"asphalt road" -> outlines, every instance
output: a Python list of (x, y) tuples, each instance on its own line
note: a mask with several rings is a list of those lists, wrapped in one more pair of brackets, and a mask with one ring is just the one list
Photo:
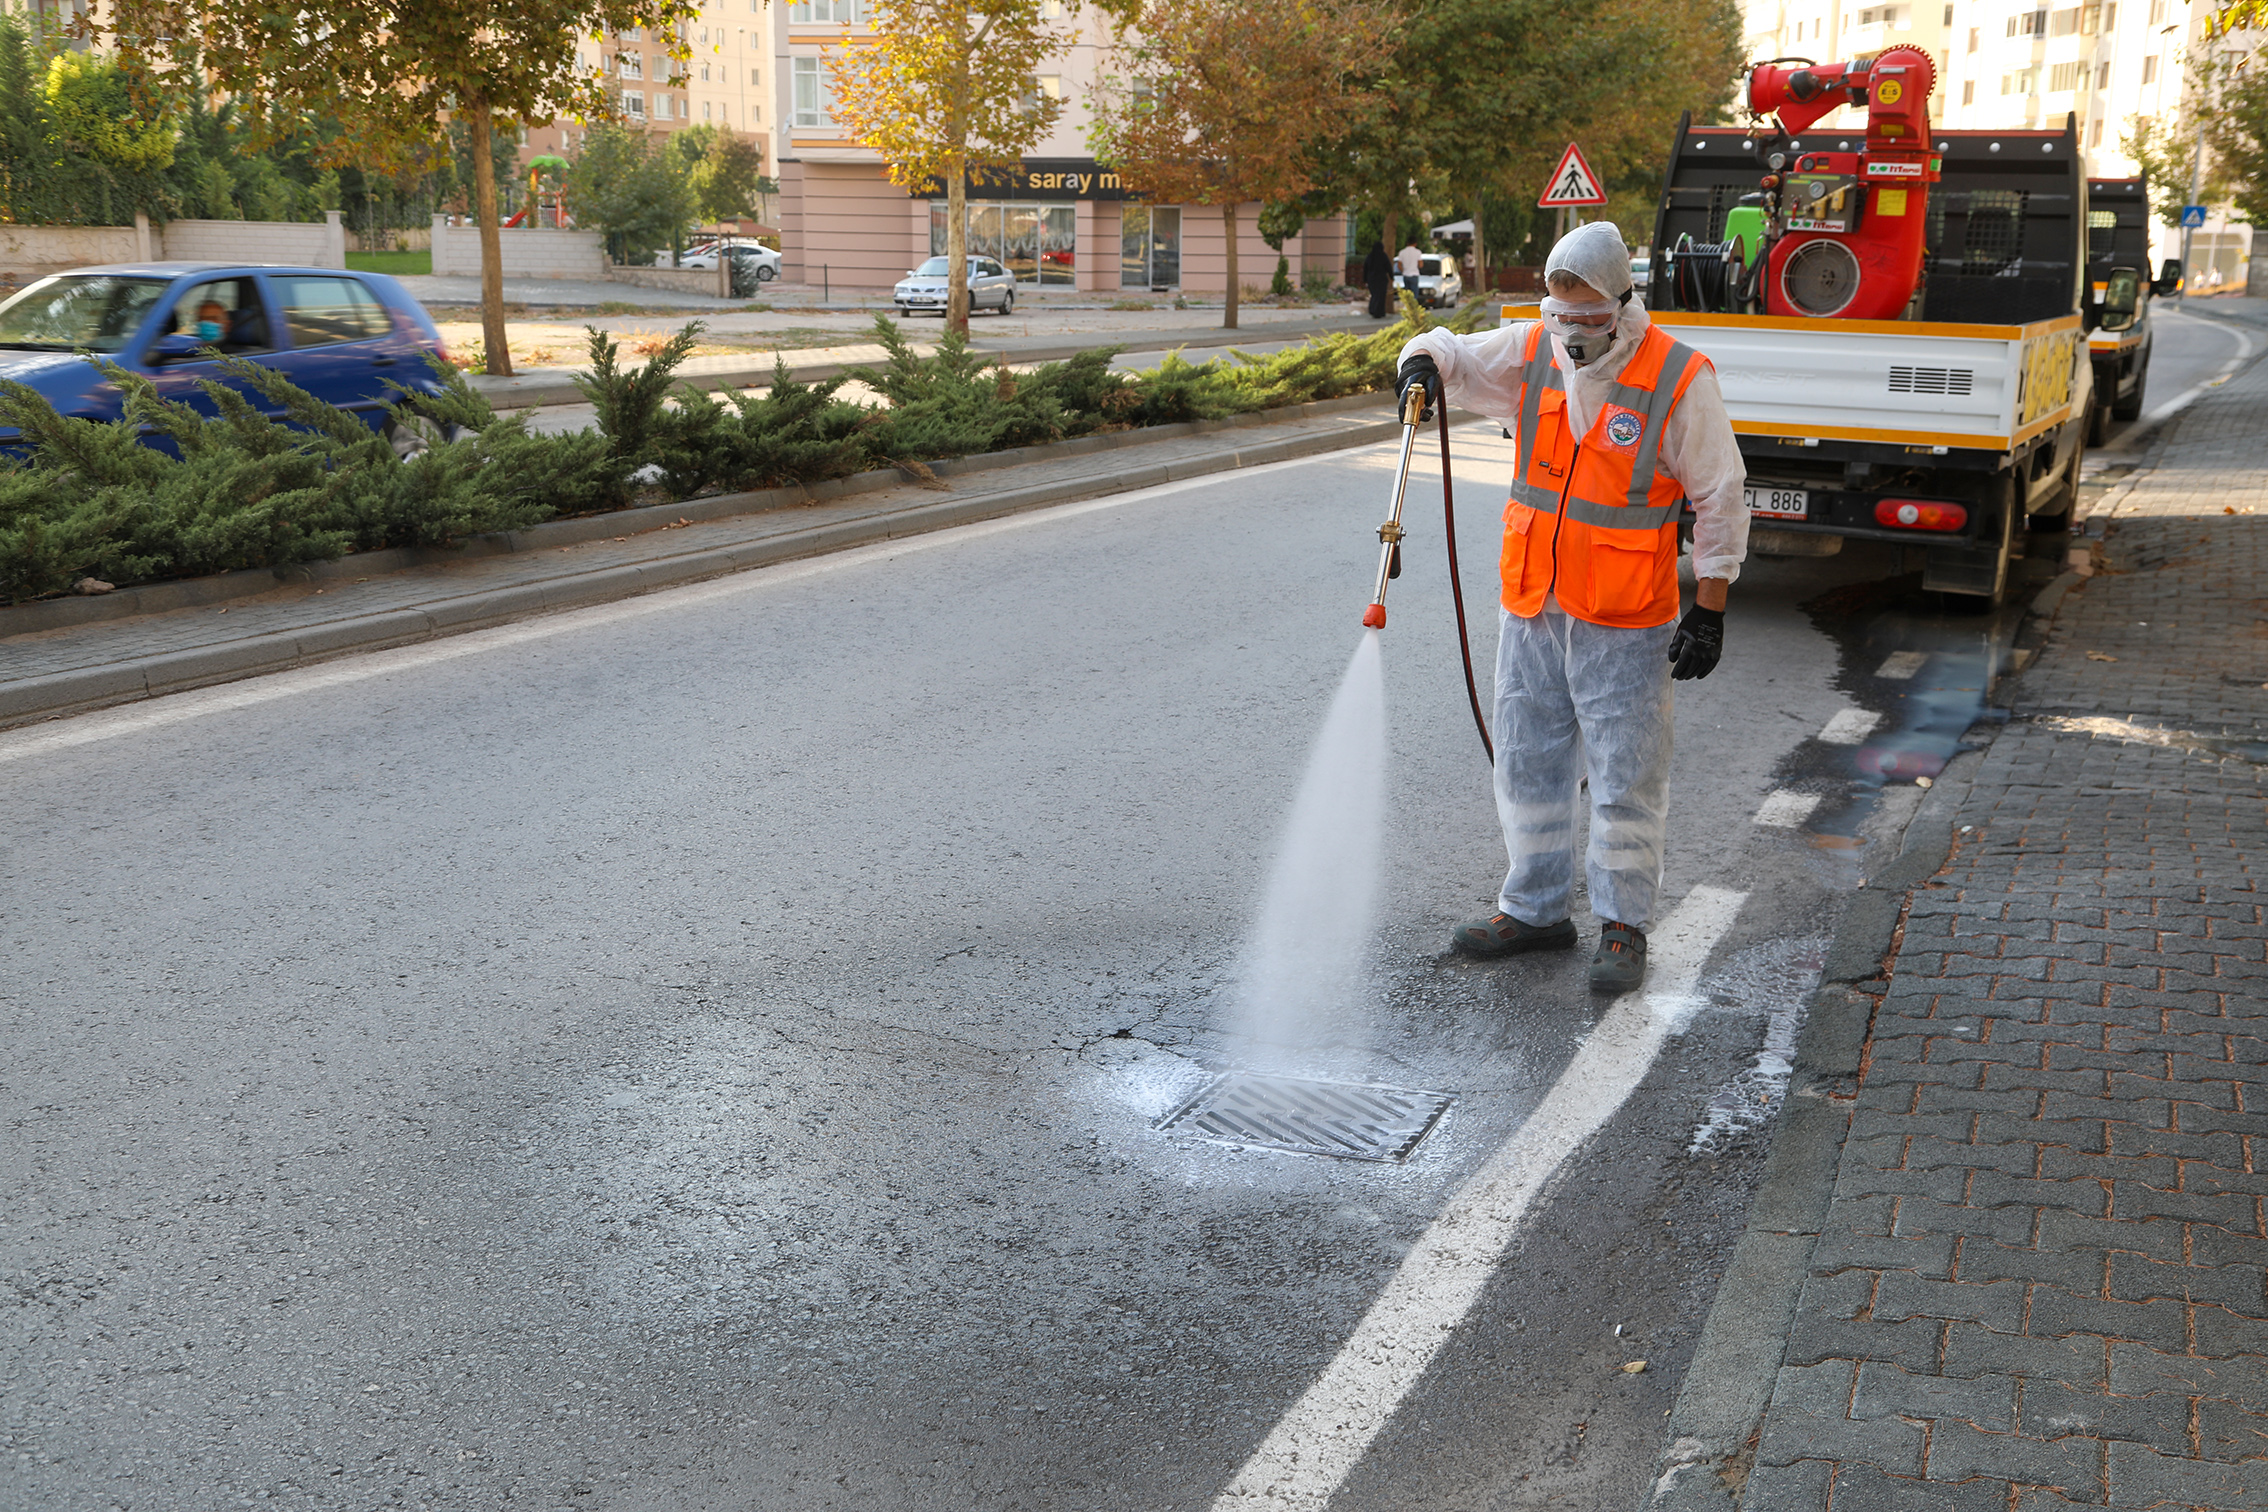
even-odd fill
[[(0, 880), (3, 1163), (15, 1175), (0, 1237), (0, 1508), (291, 1506), (501, 1508), (1207, 1508), (1427, 1247), (1427, 1230), (1596, 1044), (1581, 954), (1484, 967), (1445, 955), (1446, 928), (1490, 899), (1503, 859), (1455, 656), (1429, 467), (1385, 641), (1392, 794), (1374, 966), (1294, 1061), (1314, 1075), (1456, 1091), (1448, 1119), (1403, 1166), (1342, 1163), (1174, 1141), (1151, 1125), (1210, 1072), (1254, 1058), (1235, 1030), (1243, 944), (1306, 750), (1357, 640), (1392, 454), (1379, 447), (976, 526), (350, 663), (87, 717), (98, 740), (33, 749), (52, 724), (0, 738), (10, 862)], [(1772, 1061), (1816, 968), (1832, 900), (1862, 877), (1917, 795), (1812, 739), (1840, 710), (1872, 708), (1942, 757), (1978, 699), (1989, 624), (1906, 596), (1892, 554), (1855, 548), (1827, 561), (1758, 561), (1740, 581), (1725, 667), (1680, 691), (1666, 913), (1715, 889), (1738, 900), (1630, 1095), (1532, 1202), (1503, 1258), (1422, 1375), (1354, 1384), (1395, 1407), (1333, 1508), (1609, 1508), (1633, 1503), (1755, 1178)], [(1457, 433), (1469, 598), (1487, 657), (1494, 529), (1509, 447), (1479, 425)], [(1782, 788), (1819, 798), (1818, 823), (1780, 829), (1754, 816)], [(1934, 671), (1905, 681), (1875, 675), (1887, 652), (1922, 645)]]

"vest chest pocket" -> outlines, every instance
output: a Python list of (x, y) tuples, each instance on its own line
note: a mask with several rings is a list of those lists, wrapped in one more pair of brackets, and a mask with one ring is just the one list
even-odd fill
[(1565, 478), (1569, 457), (1575, 445), (1565, 418), (1566, 396), (1562, 390), (1545, 390), (1538, 395), (1536, 454), (1532, 459), (1524, 459), (1529, 467), (1529, 481), (1556, 487)]

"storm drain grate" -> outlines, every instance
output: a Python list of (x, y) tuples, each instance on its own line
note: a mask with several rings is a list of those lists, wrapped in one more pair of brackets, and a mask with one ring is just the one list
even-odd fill
[(1160, 1132), (1236, 1145), (1355, 1160), (1395, 1162), (1406, 1158), (1439, 1121), (1454, 1101), (1453, 1094), (1265, 1075), (1232, 1073), (1216, 1077), (1156, 1126)]

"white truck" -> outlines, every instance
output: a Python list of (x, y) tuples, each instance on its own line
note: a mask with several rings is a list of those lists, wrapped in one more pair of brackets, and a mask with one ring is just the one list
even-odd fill
[[(1851, 537), (1895, 543), (1919, 552), (1925, 587), (1995, 606), (2009, 593), (2027, 514), (2045, 524), (2068, 515), (2095, 400), (2090, 329), (2134, 318), (2139, 278), (2113, 280), (2102, 299), (2087, 298), (2087, 184), (2074, 123), (2059, 131), (1929, 131), (1932, 171), (1919, 273), (1901, 318), (1855, 319), (1787, 312), (1836, 294), (1832, 285), (1798, 283), (1803, 265), (1784, 256), (1770, 264), (1779, 297), (1768, 302), (1759, 291), (1771, 245), (1744, 245), (1741, 234), (1759, 225), (1760, 179), (1776, 194), (1811, 188), (1794, 170), (1831, 159), (1859, 203), (1884, 190), (1848, 168), (1867, 130), (1805, 129), (1799, 137), (1736, 127), (1697, 127), (1681, 120), (1650, 251), (1653, 320), (1713, 360), (1748, 467), (1753, 551), (1777, 555), (1833, 555)], [(1792, 221), (1781, 213), (1777, 224), (1807, 231), (1834, 221)], [(1507, 318), (1529, 318), (1532, 308), (1506, 307)]]

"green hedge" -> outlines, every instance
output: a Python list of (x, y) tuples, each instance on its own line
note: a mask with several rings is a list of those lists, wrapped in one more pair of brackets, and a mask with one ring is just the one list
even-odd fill
[[(60, 593), (88, 575), (118, 585), (317, 560), (383, 547), (429, 545), (642, 502), (821, 481), (894, 464), (919, 477), (933, 461), (1109, 431), (1230, 415), (1390, 387), (1400, 346), (1431, 321), (1405, 296), (1403, 320), (1370, 336), (1334, 335), (1261, 358), (1238, 352), (1197, 365), (1174, 356), (1149, 373), (1113, 372), (1111, 348), (1021, 372), (983, 363), (951, 332), (927, 358), (915, 353), (889, 318), (875, 321), (886, 363), (813, 385), (794, 382), (781, 358), (768, 394), (713, 397), (672, 381), (702, 327), (692, 323), (641, 368), (624, 370), (615, 341), (591, 330), (591, 368), (575, 380), (597, 410), (598, 429), (562, 436), (532, 433), (529, 412), (502, 418), (452, 367), (435, 363), (445, 386), (439, 397), (398, 390), (388, 424), (428, 442), (407, 459), (360, 418), (321, 403), (270, 368), (214, 353), (221, 370), (281, 412), (271, 419), (231, 386), (204, 382), (214, 416), (162, 397), (144, 377), (103, 364), (125, 396), (125, 425), (64, 418), (27, 386), (0, 380), (0, 425), (20, 430), (29, 460), (0, 459), (0, 601), (12, 603)], [(854, 378), (884, 396), (885, 406), (848, 402), (837, 391)], [(1487, 308), (1475, 303), (1446, 324), (1472, 330)], [(145, 430), (171, 439), (179, 457), (141, 443)]]

